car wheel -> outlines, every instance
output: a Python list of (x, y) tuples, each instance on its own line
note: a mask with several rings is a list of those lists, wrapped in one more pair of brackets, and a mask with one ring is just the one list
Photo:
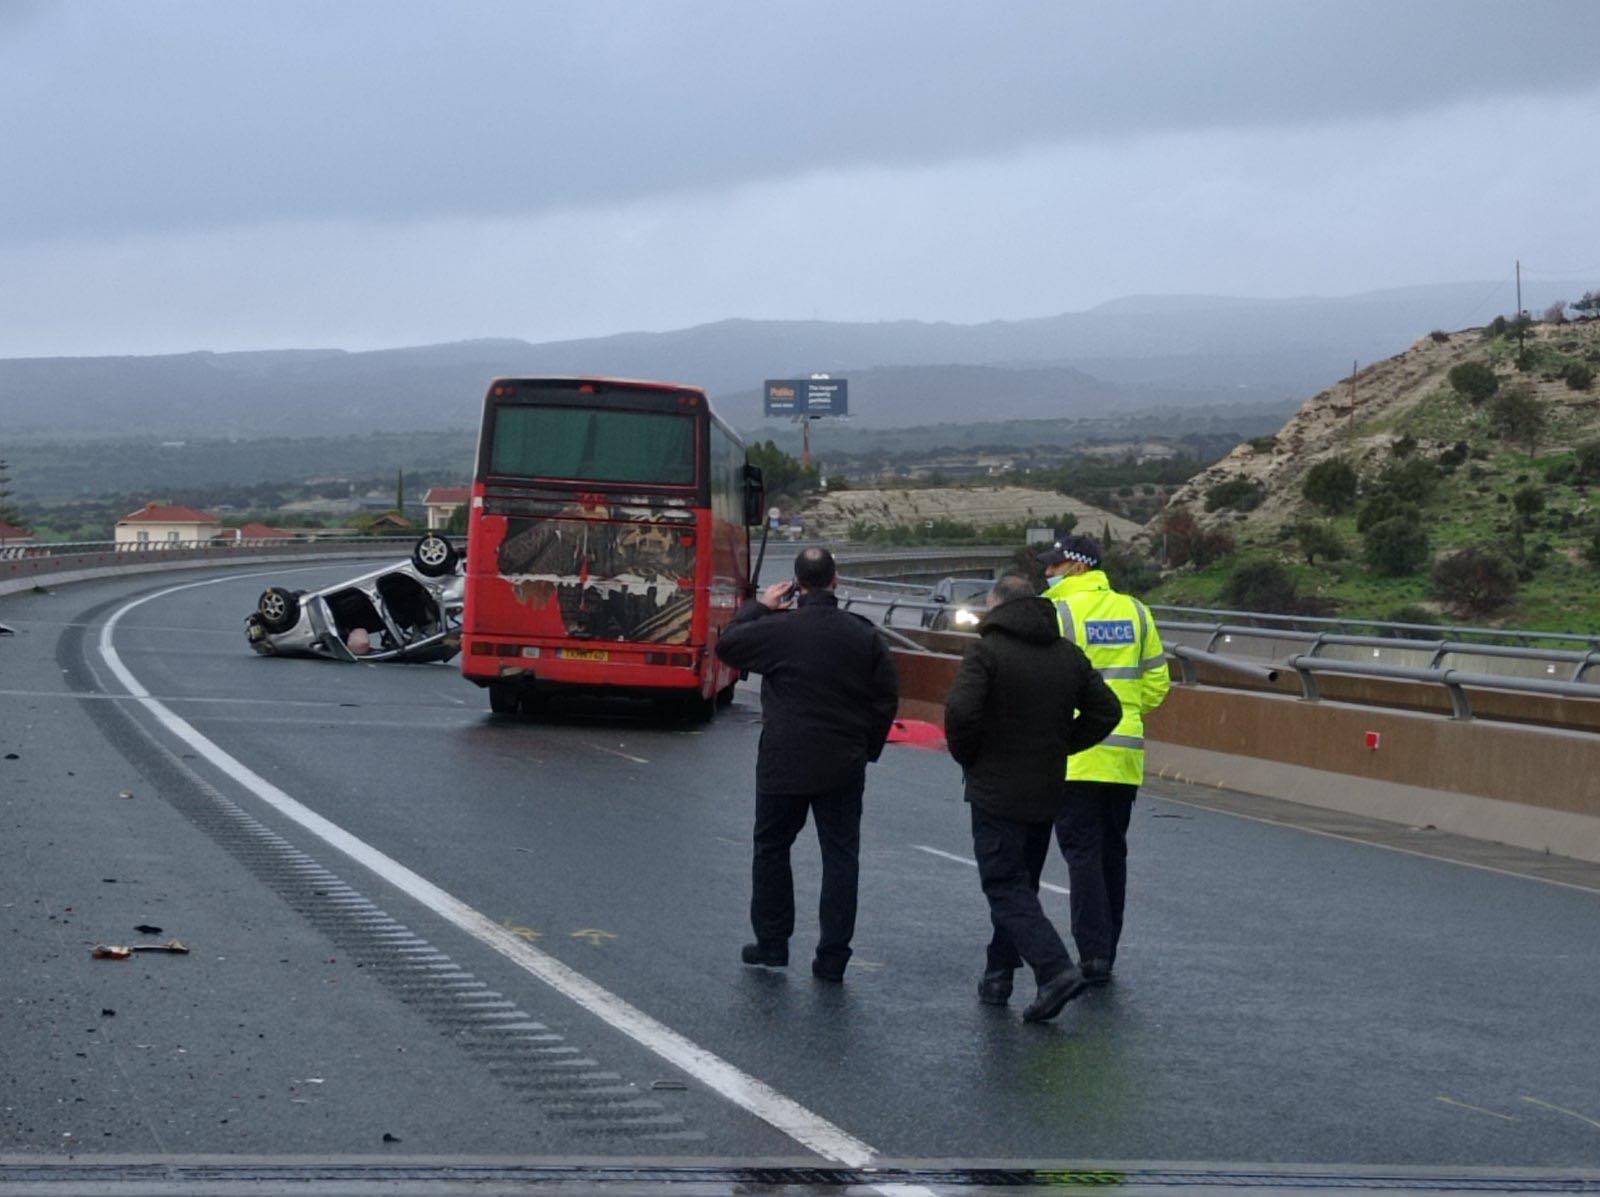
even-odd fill
[(435, 532), (428, 532), (418, 539), (412, 551), (412, 563), (419, 572), (430, 577), (444, 576), (454, 572), (460, 555), (446, 536)]
[(491, 713), (513, 716), (518, 713), (521, 703), (521, 687), (514, 684), (504, 683), (491, 683), (488, 688)]
[(286, 589), (279, 587), (270, 587), (258, 598), (257, 613), (262, 624), (269, 633), (280, 634), (293, 628), (299, 619), (300, 605), (298, 597)]

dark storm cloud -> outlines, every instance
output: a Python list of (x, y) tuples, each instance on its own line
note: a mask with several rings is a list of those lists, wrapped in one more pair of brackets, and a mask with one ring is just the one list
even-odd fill
[(1218, 127), (1289, 126), (1406, 113), (1511, 93), (1574, 91), (1600, 78), (1600, 4), (1414, 3), (930, 3), (450, 4), (163, 3), (27, 5), (19, 18), (0, 22), (0, 238), (15, 242), (305, 220), (398, 220), (523, 215), (856, 166), (911, 167), (1068, 141), (1105, 141)]

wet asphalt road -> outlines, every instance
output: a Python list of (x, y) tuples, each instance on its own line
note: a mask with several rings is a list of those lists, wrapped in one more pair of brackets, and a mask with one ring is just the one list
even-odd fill
[[(0, 642), (0, 754), (0, 855), (0, 1152), (492, 1154), (807, 1159), (805, 1148), (680, 1072), (265, 806), (118, 694), (96, 646), (99, 626), (132, 597), (183, 586), (126, 614), (113, 641), (126, 669), (203, 735), (295, 799), (648, 1014), (894, 1159), (1084, 1159), (1591, 1166), (1600, 1161), (1600, 895), (1305, 834), (1147, 796), (1134, 812), (1129, 925), (1115, 986), (1076, 1002), (1049, 1028), (1027, 1027), (1009, 1012), (973, 1000), (987, 929), (954, 765), (935, 752), (893, 747), (869, 776), (858, 956), (844, 988), (816, 984), (805, 966), (816, 931), (803, 916), (788, 973), (742, 969), (757, 710), (752, 686), (710, 728), (684, 728), (632, 707), (573, 706), (537, 723), (497, 719), (452, 666), (360, 666), (255, 658), (240, 627), (264, 579), (188, 574), (87, 585), (0, 601), (0, 615), (20, 633)], [(94, 962), (92, 942), (127, 942), (141, 922), (182, 937), (192, 954)], [(796, 855), (800, 908), (815, 902), (816, 851), (808, 837)], [(307, 587), (351, 571), (321, 565), (294, 574)], [(497, 1021), (525, 1028), (512, 1046), (485, 1029)], [(1045, 904), (1064, 922), (1066, 897), (1048, 893)], [(1045, 880), (1067, 885), (1059, 858)]]

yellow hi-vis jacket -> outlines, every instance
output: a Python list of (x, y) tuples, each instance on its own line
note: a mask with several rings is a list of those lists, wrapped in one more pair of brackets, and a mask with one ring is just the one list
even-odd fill
[(1163, 648), (1153, 617), (1141, 601), (1112, 590), (1105, 572), (1095, 569), (1078, 575), (1058, 578), (1042, 595), (1056, 606), (1063, 636), (1078, 644), (1122, 704), (1122, 719), (1110, 735), (1096, 747), (1069, 757), (1066, 772), (1067, 780), (1141, 784), (1144, 776), (1144, 717), (1163, 702), (1172, 684)]

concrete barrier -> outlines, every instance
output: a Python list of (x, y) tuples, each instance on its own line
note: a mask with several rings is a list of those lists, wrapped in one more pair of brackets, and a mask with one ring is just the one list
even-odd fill
[[(1313, 806), (1439, 830), (1600, 863), (1600, 701), (1559, 699), (1560, 726), (1484, 718), (1456, 720), (1443, 711), (1325, 698), (1314, 703), (1267, 686), (1201, 684), (1175, 685), (1166, 703), (1147, 722), (1147, 774), (1278, 798)], [(905, 717), (942, 721), (942, 705), (961, 659), (952, 653), (895, 650)], [(1485, 695), (1507, 705), (1526, 699), (1524, 720), (1550, 710), (1545, 696)], [(941, 648), (957, 647), (963, 638), (924, 634)], [(1368, 699), (1381, 698), (1370, 679), (1359, 680)]]
[(397, 537), (393, 542), (332, 543), (300, 542), (279, 546), (218, 546), (165, 550), (87, 552), (56, 556), (36, 555), (0, 561), (0, 596), (109, 577), (219, 566), (242, 566), (266, 563), (287, 563), (361, 557), (378, 557), (402, 560), (410, 554), (411, 541)]

